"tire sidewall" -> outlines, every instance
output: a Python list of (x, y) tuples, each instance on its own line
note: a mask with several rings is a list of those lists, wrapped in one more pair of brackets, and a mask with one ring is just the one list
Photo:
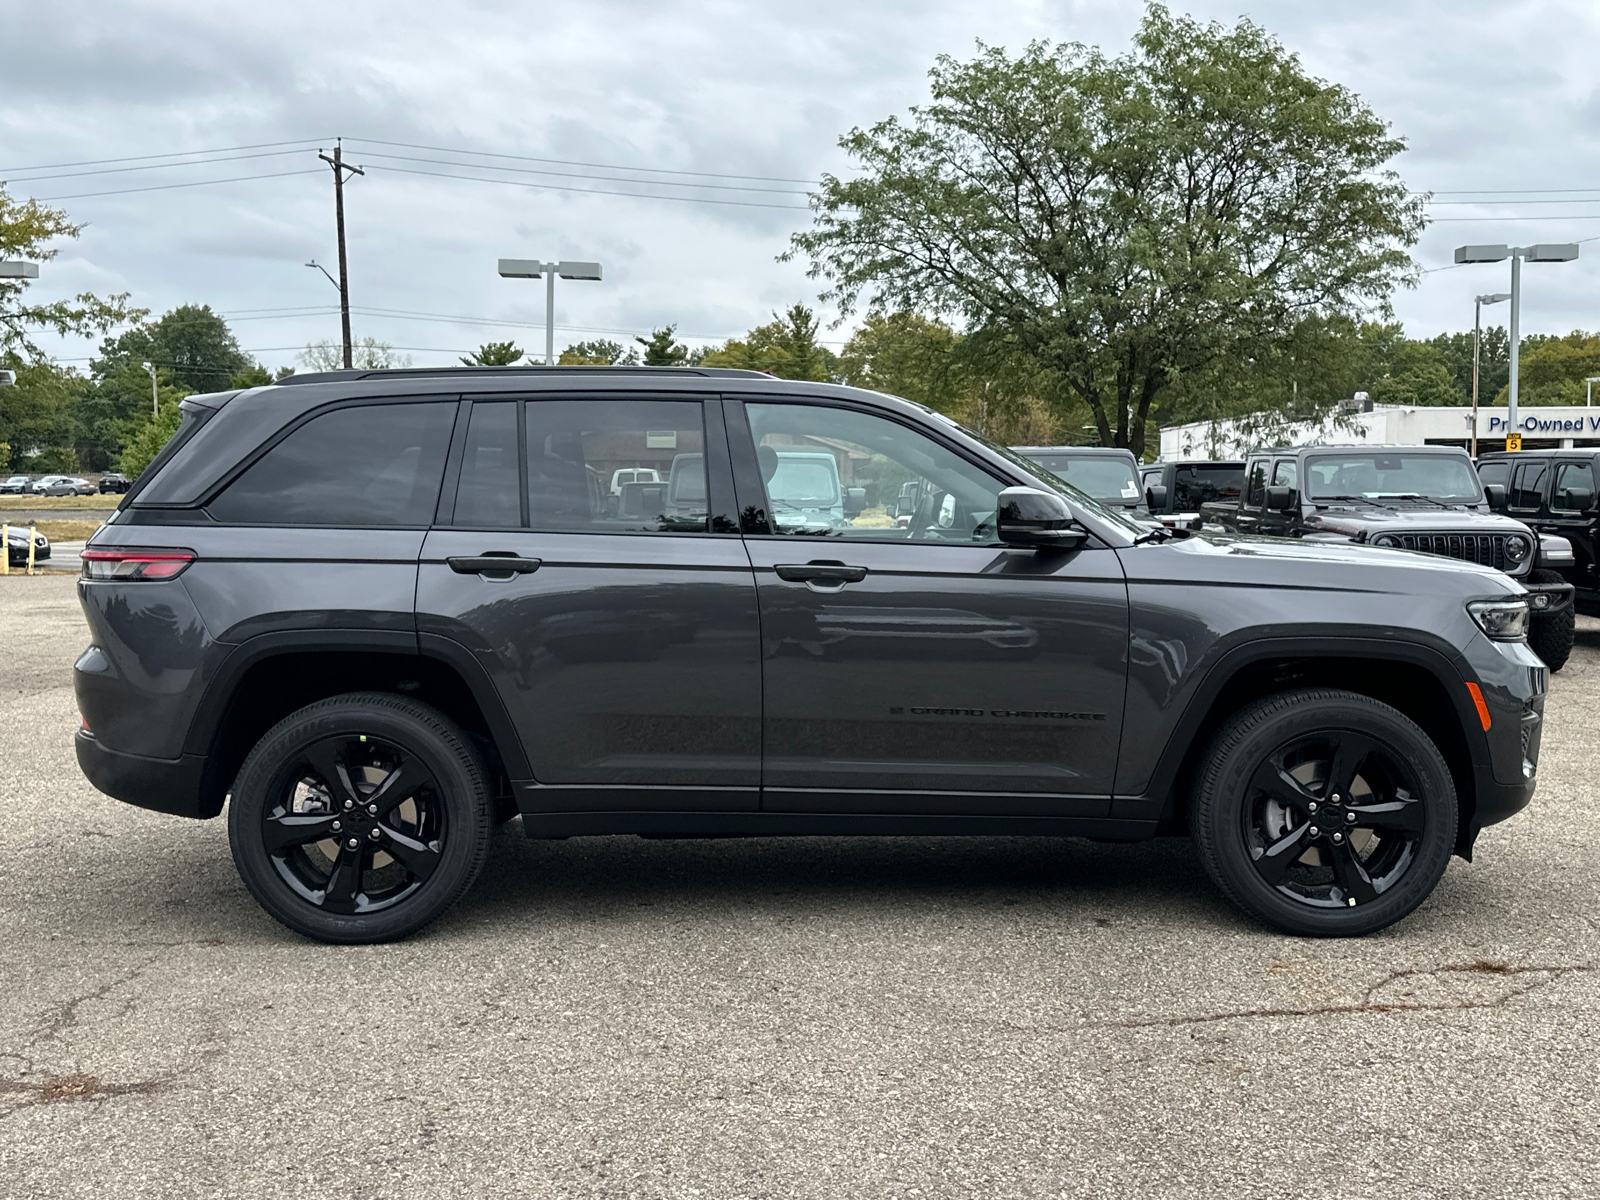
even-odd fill
[[(366, 943), (393, 940), (418, 930), (441, 914), (470, 886), (482, 864), (492, 820), (484, 772), (468, 740), (442, 715), (422, 704), (378, 694), (337, 697), (297, 711), (269, 730), (247, 757), (235, 781), (229, 805), (229, 837), (237, 870), (250, 893), (273, 917), (293, 930), (325, 942)], [(276, 797), (276, 786), (288, 761), (309, 745), (329, 737), (364, 734), (391, 742), (421, 760), (433, 774), (444, 810), (446, 834), (438, 867), (417, 890), (393, 906), (371, 914), (326, 913), (297, 894), (279, 875), (261, 838), (263, 814)]]
[[(1408, 915), (1427, 898), (1445, 871), (1454, 846), (1458, 815), (1454, 784), (1445, 761), (1426, 734), (1400, 712), (1360, 694), (1320, 690), (1274, 696), (1251, 707), (1225, 726), (1214, 739), (1202, 774), (1195, 809), (1196, 835), (1205, 865), (1224, 892), (1253, 914), (1286, 931), (1308, 936), (1354, 936), (1378, 930)], [(1402, 878), (1371, 903), (1348, 909), (1319, 908), (1290, 899), (1261, 878), (1252, 861), (1244, 834), (1249, 779), (1264, 760), (1287, 743), (1313, 734), (1346, 730), (1375, 739), (1415, 773), (1422, 789), (1427, 823), (1414, 858)]]

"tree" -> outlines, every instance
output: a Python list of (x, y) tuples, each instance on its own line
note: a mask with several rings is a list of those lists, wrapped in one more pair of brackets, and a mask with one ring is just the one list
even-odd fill
[(626, 348), (618, 342), (605, 339), (595, 339), (572, 344), (562, 351), (558, 360), (559, 365), (636, 365), (639, 361), (638, 351), (630, 347)]
[[(391, 344), (367, 336), (356, 340), (352, 346), (353, 369), (374, 370), (409, 367), (412, 363), (409, 355), (396, 352)], [(308, 345), (297, 357), (303, 365), (316, 372), (343, 370), (343, 344), (324, 339)]]
[[(70, 300), (29, 306), (22, 300), (31, 280), (0, 279), (0, 358), (9, 355), (35, 362), (45, 361), (44, 352), (30, 339), (29, 329), (48, 329), (62, 335), (89, 336), (144, 317), (146, 310), (130, 307), (128, 293), (114, 294), (102, 300), (86, 292)], [(33, 200), (14, 201), (0, 185), (0, 259), (45, 263), (55, 258), (58, 250), (44, 248), (46, 243), (57, 237), (77, 237), (83, 227), (72, 223), (63, 211), (48, 208)]]
[[(1600, 376), (1600, 334), (1575, 331), (1562, 338), (1524, 339), (1524, 349), (1519, 361), (1519, 405), (1583, 405), (1586, 398), (1585, 377)], [(1509, 379), (1498, 391), (1495, 403), (1504, 405), (1509, 401)]]
[(689, 349), (685, 345), (673, 343), (676, 325), (669, 325), (663, 328), (653, 330), (649, 338), (635, 337), (635, 341), (645, 348), (643, 358), (643, 365), (676, 367), (685, 365), (690, 355)]
[(15, 386), (0, 388), (0, 442), (9, 445), (6, 459), (0, 462), (0, 469), (74, 471), (81, 465), (72, 445), (76, 428), (73, 407), (88, 383), (77, 372), (42, 361), (28, 362), (14, 354), (0, 357), (0, 364), (16, 373)]
[(264, 367), (259, 364), (253, 364), (248, 368), (236, 374), (227, 384), (230, 389), (247, 389), (271, 384), (274, 379), (273, 375)]
[(181, 419), (180, 401), (184, 395), (179, 389), (168, 387), (162, 389), (158, 411), (153, 414), (147, 413), (132, 429), (118, 461), (118, 470), (131, 479), (136, 479), (176, 431)]
[(481, 346), (469, 356), (462, 356), (460, 360), (464, 365), (479, 367), (484, 366), (513, 366), (523, 355), (523, 351), (511, 341), (487, 343)]
[(910, 312), (868, 313), (862, 325), (848, 340), (838, 362), (844, 383), (909, 399), (950, 415), (960, 408), (968, 381), (957, 353), (961, 338), (945, 321)]
[(840, 144), (862, 167), (858, 178), (826, 177), (813, 202), (814, 228), (795, 235), (786, 256), (805, 255), (843, 311), (909, 309), (962, 316), (969, 328), (1002, 331), (1017, 352), (1056, 372), (1090, 409), (1100, 442), (1143, 449), (1150, 407), (1173, 380), (1264, 350), (1304, 319), (1386, 306), (1393, 289), (1416, 278), (1407, 253), (1424, 224), (1422, 203), (1385, 164), (1404, 148), (1382, 121), (1346, 89), (1308, 77), (1296, 58), (1247, 19), (1230, 29), (1202, 23), (1150, 6), (1129, 54), (1114, 58), (1080, 45), (1034, 44), (1016, 60), (988, 47), (970, 64), (941, 57), (931, 72), (933, 103), (844, 136)]
[(234, 376), (256, 365), (240, 348), (225, 319), (205, 305), (183, 305), (169, 312), (152, 325), (137, 325), (116, 338), (103, 341), (99, 357), (91, 366), (91, 373), (98, 379), (147, 361), (166, 372), (178, 386), (195, 393), (225, 390)]
[(762, 371), (781, 378), (818, 381), (836, 380), (839, 376), (838, 358), (818, 343), (816, 336), (820, 323), (809, 308), (797, 303), (781, 315), (774, 313), (772, 321), (752, 329), (744, 339), (731, 339), (721, 348), (706, 352), (701, 360), (705, 366), (742, 368)]

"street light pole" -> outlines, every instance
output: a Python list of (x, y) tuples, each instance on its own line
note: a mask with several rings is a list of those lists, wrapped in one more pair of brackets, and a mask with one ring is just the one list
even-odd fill
[(565, 260), (549, 262), (533, 260), (499, 259), (498, 272), (501, 277), (538, 279), (542, 276), (546, 279), (546, 325), (547, 339), (545, 365), (555, 366), (554, 337), (554, 308), (555, 280), (557, 275), (564, 279), (598, 281), (602, 278), (601, 264), (597, 263)]
[(1579, 255), (1579, 246), (1575, 243), (1561, 244), (1540, 244), (1524, 247), (1513, 247), (1503, 244), (1461, 246), (1456, 248), (1453, 258), (1457, 264), (1495, 262), (1511, 258), (1510, 362), (1509, 366), (1507, 426), (1508, 449), (1520, 449), (1520, 435), (1517, 430), (1518, 408), (1521, 265), (1523, 259), (1534, 262), (1559, 262), (1576, 260)]
[(1475, 459), (1477, 455), (1477, 429), (1479, 397), (1480, 354), (1481, 332), (1481, 307), (1485, 304), (1491, 304), (1501, 302), (1510, 298), (1509, 292), (1476, 296), (1475, 301), (1474, 344), (1472, 378), (1472, 410), (1470, 444), (1470, 456)]
[(152, 383), (152, 410), (154, 416), (159, 416), (159, 399), (157, 374), (153, 364), (147, 361), (141, 364), (149, 375)]
[(1600, 376), (1594, 377), (1586, 377), (1585, 381), (1586, 385), (1586, 407), (1592, 406), (1592, 384), (1595, 382), (1600, 382)]

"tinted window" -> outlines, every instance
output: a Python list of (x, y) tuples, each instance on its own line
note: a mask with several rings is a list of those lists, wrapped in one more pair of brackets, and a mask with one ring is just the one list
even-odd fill
[(604, 401), (536, 400), (526, 404), (530, 527), (540, 531), (641, 532), (706, 532), (707, 516), (702, 409), (698, 401)]
[(1490, 484), (1507, 485), (1509, 478), (1509, 463), (1501, 460), (1480, 464), (1477, 469), (1481, 482), (1486, 485)]
[(455, 402), (355, 406), (339, 409), (311, 419), (272, 447), (209, 505), (208, 511), (220, 522), (245, 524), (428, 527), (434, 514), (456, 407)]
[(1245, 503), (1246, 507), (1253, 508), (1261, 507), (1264, 497), (1266, 470), (1267, 465), (1264, 459), (1251, 464), (1249, 470), (1249, 485)]
[(1510, 507), (1529, 510), (1538, 509), (1541, 505), (1548, 469), (1547, 463), (1543, 461), (1519, 463), (1510, 497)]
[(472, 528), (505, 528), (521, 526), (520, 492), (518, 467), (516, 403), (512, 402), (476, 403), (472, 409), (462, 461), (453, 520), (453, 525)]
[(1119, 456), (1079, 456), (1063, 454), (1040, 454), (1028, 456), (1051, 472), (1096, 499), (1118, 503), (1137, 502), (1141, 497), (1141, 490), (1130, 461)]
[(1220, 466), (1200, 465), (1175, 468), (1174, 490), (1176, 507), (1181, 510), (1197, 510), (1202, 504), (1220, 501), (1237, 501), (1243, 480), (1243, 468), (1239, 466)]
[(1273, 486), (1285, 486), (1293, 489), (1298, 487), (1297, 463), (1291, 459), (1276, 461), (1273, 476)]
[(810, 405), (746, 404), (775, 532), (789, 535), (989, 543), (995, 541), (995, 515), (1000, 483), (937, 442), (897, 422), (851, 410)]
[(1567, 493), (1571, 490), (1582, 490), (1590, 492), (1590, 504), (1593, 500), (1594, 484), (1589, 465), (1583, 462), (1565, 462), (1558, 466), (1552, 497), (1552, 508), (1579, 509), (1588, 506), (1581, 503), (1567, 504)]

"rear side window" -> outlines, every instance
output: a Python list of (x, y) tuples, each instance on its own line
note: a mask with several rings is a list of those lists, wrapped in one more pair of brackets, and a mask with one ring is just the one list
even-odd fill
[(1176, 467), (1174, 474), (1175, 505), (1181, 510), (1197, 510), (1202, 504), (1220, 501), (1237, 501), (1243, 479), (1243, 468), (1239, 466), (1203, 466)]
[(456, 526), (487, 529), (514, 528), (521, 525), (516, 402), (479, 402), (472, 408), (460, 472), (453, 522)]
[(526, 405), (527, 471), (530, 528), (547, 532), (641, 532), (692, 533), (707, 532), (708, 518), (702, 405), (697, 401), (612, 401), (530, 400)]
[(285, 526), (339, 526), (426, 528), (432, 522), (456, 409), (454, 402), (350, 406), (322, 414), (300, 426), (264, 454), (207, 506), (211, 515), (222, 523)]
[(1516, 472), (1514, 485), (1511, 492), (1510, 507), (1518, 509), (1537, 510), (1541, 505), (1548, 469), (1547, 463), (1542, 461), (1520, 463)]

